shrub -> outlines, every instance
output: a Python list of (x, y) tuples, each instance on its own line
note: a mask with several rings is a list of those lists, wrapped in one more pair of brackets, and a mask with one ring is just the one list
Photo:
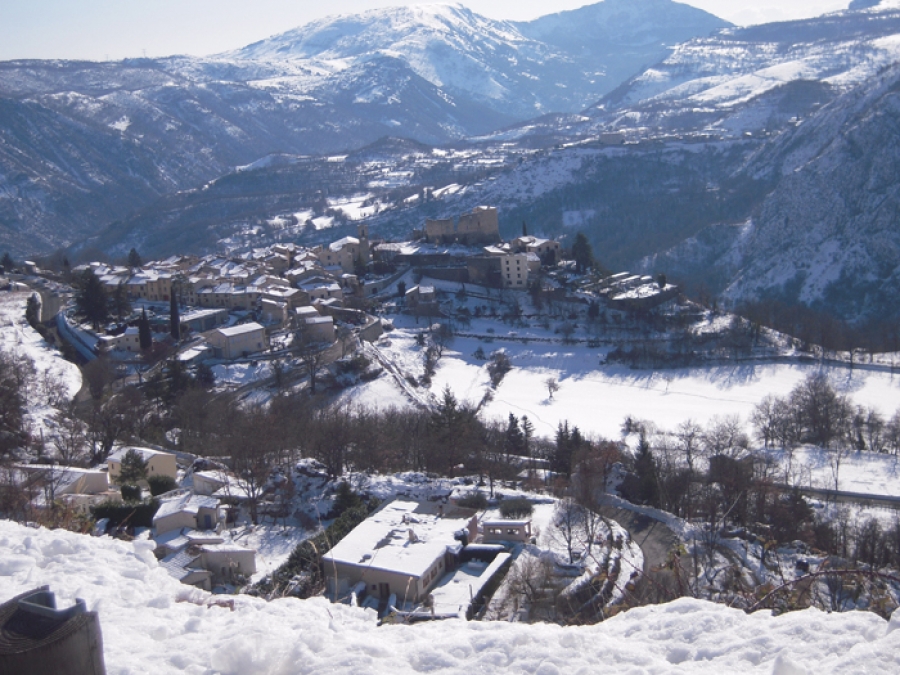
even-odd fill
[(533, 505), (527, 498), (515, 498), (503, 500), (498, 507), (503, 518), (512, 519), (525, 519), (533, 513)]
[(458, 499), (457, 503), (460, 507), (481, 510), (487, 509), (488, 504), (488, 500), (485, 494), (479, 491), (474, 491)]
[(152, 527), (152, 520), (159, 507), (159, 503), (156, 499), (136, 504), (126, 504), (120, 501), (110, 500), (105, 501), (91, 508), (92, 516), (97, 520), (108, 518), (112, 527), (125, 522), (132, 526), (141, 527)]
[(492, 388), (497, 388), (505, 376), (512, 368), (511, 362), (508, 356), (503, 351), (496, 351), (491, 354), (490, 361), (487, 367), (491, 382)]
[(125, 502), (140, 502), (142, 495), (142, 491), (140, 487), (136, 485), (126, 485), (128, 484), (120, 486), (122, 497)]
[(362, 501), (359, 495), (353, 491), (348, 482), (342, 481), (337, 488), (334, 503), (330, 515), (333, 517), (338, 517), (348, 510), (360, 506)]
[(169, 476), (161, 475), (153, 475), (147, 479), (149, 485), (151, 496), (157, 496), (176, 489), (179, 487), (176, 480)]

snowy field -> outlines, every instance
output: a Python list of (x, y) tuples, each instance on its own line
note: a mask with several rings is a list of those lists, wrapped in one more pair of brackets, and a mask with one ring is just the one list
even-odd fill
[(373, 611), (331, 604), (321, 598), (305, 601), (287, 598), (271, 602), (235, 595), (235, 610), (207, 605), (209, 594), (181, 585), (158, 566), (148, 541), (130, 543), (57, 531), (31, 529), (0, 520), (0, 596), (3, 600), (45, 583), (56, 593), (60, 607), (69, 607), (76, 596), (85, 599), (89, 609), (100, 613), (108, 675), (186, 673), (190, 675), (275, 675), (335, 673), (531, 673), (537, 675), (615, 673), (678, 673), (707, 674), (762, 673), (766, 675), (894, 673), (900, 668), (900, 615), (888, 623), (871, 613), (826, 614), (813, 609), (772, 618), (764, 612), (751, 615), (720, 605), (684, 599), (665, 605), (634, 609), (597, 626), (568, 628), (539, 624), (465, 622), (458, 620), (412, 626), (377, 626)]
[(885, 454), (866, 452), (851, 452), (842, 457), (840, 465), (837, 470), (837, 483), (835, 479), (834, 454), (816, 447), (802, 447), (795, 450), (789, 462), (786, 452), (778, 451), (772, 452), (779, 460), (785, 480), (800, 486), (888, 496), (900, 496), (900, 465), (898, 456)]
[[(435, 397), (448, 385), (458, 399), (477, 405), (489, 387), (487, 363), (472, 356), (480, 346), (487, 355), (500, 348), (507, 353), (513, 365), (484, 411), (486, 418), (506, 419), (509, 413), (529, 416), (538, 434), (552, 437), (559, 423), (566, 420), (586, 433), (608, 438), (620, 438), (622, 423), (627, 416), (651, 421), (662, 429), (672, 429), (689, 418), (703, 425), (716, 416), (739, 415), (746, 423), (755, 405), (768, 394), (783, 396), (810, 374), (823, 369), (837, 390), (850, 396), (855, 404), (877, 408), (888, 419), (900, 406), (900, 378), (888, 372), (804, 363), (734, 364), (671, 370), (633, 370), (621, 365), (600, 365), (606, 351), (585, 346), (505, 341), (498, 337), (489, 343), (473, 338), (456, 338), (443, 354), (429, 389)], [(422, 372), (422, 349), (415, 345), (411, 329), (397, 329), (375, 345), (399, 367), (417, 378)], [(379, 407), (396, 404), (397, 396), (385, 396), (384, 382), (379, 378), (377, 388), (369, 384), (353, 391), (357, 403)], [(559, 389), (550, 400), (545, 382), (550, 377), (558, 379)]]

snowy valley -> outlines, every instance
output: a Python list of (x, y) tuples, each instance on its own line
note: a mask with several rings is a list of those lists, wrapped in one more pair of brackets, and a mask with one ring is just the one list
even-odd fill
[(226, 53), (110, 62), (0, 61), (0, 673), (89, 672), (78, 660), (90, 652), (101, 673), (539, 673), (890, 673), (900, 666), (900, 151), (900, 0), (854, 0), (847, 9), (809, 19), (740, 27), (672, 0), (607, 0), (525, 22), (491, 20), (459, 4), (403, 6), (322, 19)]

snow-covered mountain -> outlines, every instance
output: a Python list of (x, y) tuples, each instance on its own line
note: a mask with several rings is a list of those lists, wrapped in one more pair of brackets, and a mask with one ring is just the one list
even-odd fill
[(362, 14), (323, 19), (225, 55), (231, 59), (275, 62), (317, 60), (329, 63), (356, 63), (387, 55), (400, 59), (420, 76), (460, 100), (474, 99), (521, 120), (547, 112), (575, 112), (583, 109), (648, 64), (658, 61), (677, 43), (730, 25), (708, 13), (667, 0), (606, 0), (600, 3), (521, 24), (487, 19), (459, 5), (422, 5), (373, 10)]
[[(580, 110), (667, 51), (667, 45), (726, 24), (702, 12), (692, 10), (675, 33), (666, 32), (666, 14), (649, 21), (655, 38), (647, 44), (647, 23), (615, 25), (626, 14), (613, 14), (570, 31), (577, 47), (614, 33), (637, 47), (619, 58), (613, 49), (604, 59), (569, 51), (548, 31), (549, 44), (523, 34), (530, 28), (541, 33), (543, 24), (521, 25), (489, 20), (457, 5), (395, 8), (323, 20), (228, 54), (210, 58), (136, 59), (113, 63), (34, 61), (0, 62), (0, 246), (29, 255), (69, 244), (150, 205), (160, 197), (195, 187), (273, 153), (324, 154), (358, 148), (387, 135), (402, 135), (421, 142), (440, 144), (490, 132), (549, 111)], [(632, 0), (636, 7), (678, 6), (669, 0)], [(619, 5), (623, 0), (606, 0), (600, 7)]]
[(900, 136), (897, 132), (897, 121), (900, 117), (900, 66), (894, 66), (860, 87), (840, 97), (799, 126), (762, 146), (736, 175), (739, 180), (757, 182), (770, 187), (744, 220), (716, 223), (667, 252), (650, 258), (646, 265), (696, 277), (702, 273), (715, 280), (726, 297), (736, 302), (772, 297), (789, 302), (802, 302), (854, 320), (885, 319), (896, 315), (900, 291), (900, 230), (895, 226), (900, 218)]
[(598, 127), (655, 130), (673, 133), (732, 135), (779, 132), (791, 118), (807, 116), (815, 108), (858, 85), (900, 59), (900, 3), (890, 0), (873, 7), (865, 2), (851, 9), (810, 19), (722, 30), (712, 35), (688, 40), (676, 47), (670, 55), (621, 86), (589, 112)]

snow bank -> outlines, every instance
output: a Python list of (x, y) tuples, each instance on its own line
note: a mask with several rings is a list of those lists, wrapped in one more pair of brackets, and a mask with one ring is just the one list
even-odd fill
[(147, 541), (127, 543), (57, 531), (31, 529), (0, 520), (0, 600), (48, 583), (64, 608), (78, 595), (100, 614), (108, 673), (115, 675), (180, 673), (221, 675), (365, 672), (369, 674), (423, 672), (452, 673), (530, 673), (542, 675), (608, 672), (659, 673), (888, 673), (900, 669), (900, 633), (897, 620), (888, 624), (872, 613), (826, 614), (812, 609), (775, 618), (762, 613), (750, 615), (719, 605), (685, 599), (665, 605), (635, 609), (594, 627), (562, 628), (557, 626), (451, 621), (411, 626), (377, 626), (372, 611), (329, 604), (324, 599), (264, 601), (242, 596), (235, 597), (235, 610), (206, 606), (209, 595), (177, 583), (156, 564)]

